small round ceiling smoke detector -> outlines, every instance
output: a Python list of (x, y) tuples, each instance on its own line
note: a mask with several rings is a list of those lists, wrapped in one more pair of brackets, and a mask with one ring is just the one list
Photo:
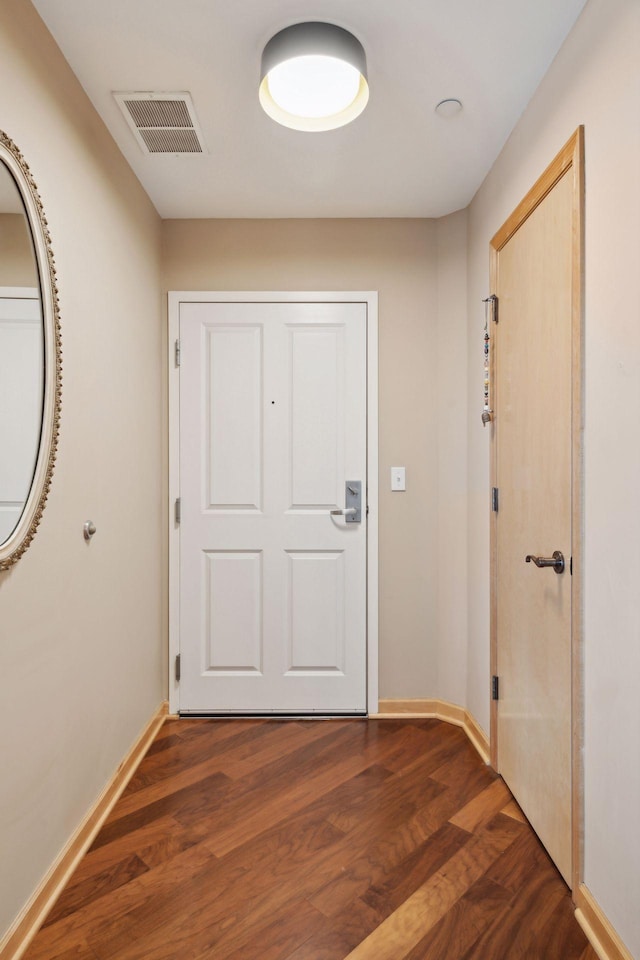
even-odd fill
[(435, 107), (435, 111), (440, 117), (447, 118), (453, 117), (462, 110), (462, 103), (459, 99), (452, 98), (441, 100)]

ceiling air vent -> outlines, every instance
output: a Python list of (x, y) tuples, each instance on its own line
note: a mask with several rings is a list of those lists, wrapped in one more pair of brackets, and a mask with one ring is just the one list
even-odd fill
[(118, 92), (113, 95), (144, 154), (202, 154), (206, 152), (202, 135), (196, 116), (191, 96), (187, 93), (127, 92)]

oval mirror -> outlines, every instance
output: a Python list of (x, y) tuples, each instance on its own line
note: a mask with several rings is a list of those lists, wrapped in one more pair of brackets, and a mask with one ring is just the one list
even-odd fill
[(37, 188), (24, 158), (10, 138), (0, 131), (0, 571), (9, 568), (27, 549), (39, 524), (49, 491), (58, 438), (61, 389), (61, 356), (58, 302), (54, 263), (46, 221)]

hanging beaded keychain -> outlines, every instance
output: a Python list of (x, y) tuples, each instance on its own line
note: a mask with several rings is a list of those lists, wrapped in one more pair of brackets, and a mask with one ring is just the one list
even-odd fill
[(495, 299), (493, 295), (483, 300), (485, 307), (484, 347), (484, 392), (482, 418), (483, 426), (492, 421), (493, 412), (490, 407), (489, 386), (490, 388), (490, 339), (488, 317), (489, 319), (489, 303), (493, 306)]

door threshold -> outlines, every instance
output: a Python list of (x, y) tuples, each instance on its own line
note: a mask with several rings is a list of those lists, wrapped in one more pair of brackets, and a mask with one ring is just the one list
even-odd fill
[(292, 720), (315, 720), (364, 719), (368, 719), (368, 713), (355, 711), (341, 712), (325, 712), (301, 711), (297, 712), (263, 711), (238, 711), (230, 712), (202, 711), (186, 711), (178, 711), (179, 718), (198, 719), (257, 719)]

